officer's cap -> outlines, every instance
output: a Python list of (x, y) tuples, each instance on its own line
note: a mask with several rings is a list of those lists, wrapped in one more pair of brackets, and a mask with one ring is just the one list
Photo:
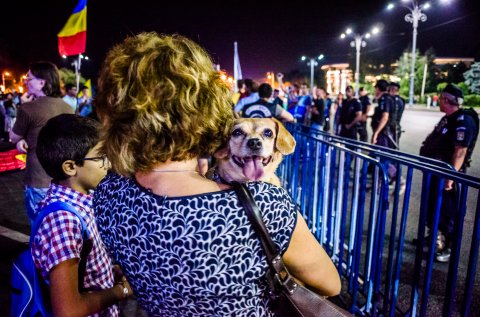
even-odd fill
[(379, 88), (381, 92), (382, 91), (386, 91), (389, 84), (386, 80), (382, 79), (381, 79), (377, 81), (375, 85), (375, 88)]
[(442, 91), (443, 92), (450, 94), (456, 97), (457, 98), (462, 98), (463, 100), (463, 93), (461, 89), (460, 89), (456, 86), (452, 84), (448, 84)]

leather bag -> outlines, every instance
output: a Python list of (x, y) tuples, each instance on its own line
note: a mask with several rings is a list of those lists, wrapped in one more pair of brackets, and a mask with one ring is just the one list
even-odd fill
[(267, 258), (269, 269), (266, 276), (269, 285), (271, 309), (278, 316), (283, 317), (293, 317), (297, 316), (308, 317), (318, 316), (329, 317), (354, 316), (300, 284), (290, 275), (276, 246), (272, 240), (265, 226), (261, 213), (252, 196), (245, 184), (233, 183), (234, 188), (242, 205), (246, 211), (248, 218), (260, 240)]

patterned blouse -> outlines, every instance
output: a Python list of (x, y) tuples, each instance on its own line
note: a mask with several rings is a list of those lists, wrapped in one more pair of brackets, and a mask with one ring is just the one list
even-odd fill
[[(180, 197), (159, 196), (138, 184), (136, 180), (109, 173), (96, 189), (94, 200), (94, 207), (100, 233), (105, 244), (115, 261), (119, 263), (130, 282), (140, 304), (151, 316), (271, 316), (264, 277), (267, 270), (266, 257), (234, 190), (230, 190)], [(263, 214), (268, 231), (283, 254), (287, 248), (296, 223), (296, 207), (284, 189), (267, 183), (254, 182), (247, 184)]]
[[(35, 264), (45, 281), (49, 284), (49, 272), (55, 266), (70, 259), (79, 258), (83, 246), (82, 227), (80, 220), (71, 212), (60, 210), (49, 214), (44, 218), (34, 239), (31, 248)], [(92, 196), (81, 193), (64, 186), (52, 183), (47, 193), (44, 201), (40, 203), (39, 208), (43, 208), (47, 205), (56, 201), (66, 202), (76, 208), (81, 215), (93, 238), (93, 246), (88, 256), (83, 284), (86, 289), (93, 290), (107, 289), (113, 287), (114, 279), (111, 260), (107, 253), (96, 226), (92, 208)], [(107, 309), (91, 316), (119, 316), (118, 306), (113, 305)]]

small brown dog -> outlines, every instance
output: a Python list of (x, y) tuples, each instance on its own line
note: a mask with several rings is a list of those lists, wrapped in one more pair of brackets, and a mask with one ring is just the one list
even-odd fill
[(285, 155), (293, 153), (296, 143), (293, 137), (278, 120), (270, 118), (245, 118), (241, 119), (237, 119), (230, 136), (227, 146), (217, 151), (214, 155), (217, 161), (216, 166), (207, 173), (207, 177), (213, 180), (226, 183), (234, 181), (240, 182), (255, 181), (260, 180), (281, 186), (280, 181), (275, 174), (275, 171)]

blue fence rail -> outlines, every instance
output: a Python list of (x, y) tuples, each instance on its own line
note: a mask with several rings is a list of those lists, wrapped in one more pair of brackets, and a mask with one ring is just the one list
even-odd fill
[[(284, 186), (300, 206), (302, 213), (314, 234), (334, 261), (345, 283), (342, 299), (353, 314), (368, 316), (451, 316), (456, 315), (471, 316), (473, 311), (480, 311), (480, 303), (471, 300), (480, 294), (479, 279), (477, 275), (478, 254), (480, 241), (480, 203), (479, 199), (480, 179), (457, 172), (447, 164), (434, 160), (310, 130), (306, 126), (288, 125), (289, 129), (297, 141), (297, 146), (294, 154), (285, 158), (278, 171)], [(445, 179), (452, 179), (458, 186), (459, 198), (451, 256), (448, 264), (434, 263), (435, 246)], [(432, 204), (431, 196), (435, 197), (435, 213), (431, 224), (429, 240), (425, 242), (428, 204)], [(429, 296), (433, 287), (437, 296)], [(472, 227), (471, 214), (475, 219)], [(439, 180), (432, 183), (432, 177)], [(471, 239), (469, 246), (466, 238)]]

